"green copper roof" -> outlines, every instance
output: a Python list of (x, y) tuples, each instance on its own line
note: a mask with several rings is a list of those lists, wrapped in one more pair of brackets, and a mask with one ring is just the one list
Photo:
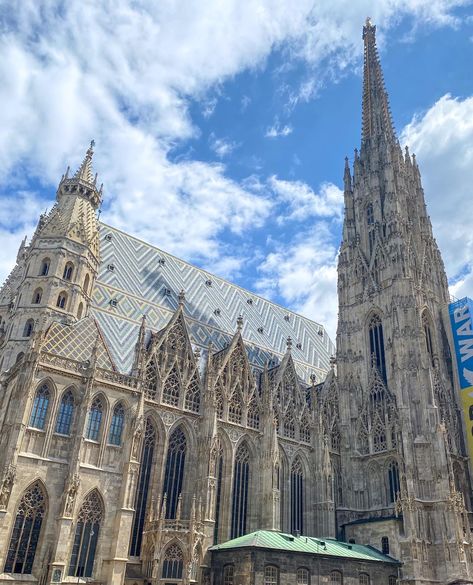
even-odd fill
[(369, 546), (354, 544), (349, 544), (332, 539), (321, 539), (313, 537), (297, 536), (274, 531), (266, 531), (260, 530), (209, 548), (211, 551), (228, 550), (247, 547), (289, 551), (328, 556), (342, 557), (370, 561), (374, 561), (390, 563), (399, 563), (393, 558), (384, 554)]

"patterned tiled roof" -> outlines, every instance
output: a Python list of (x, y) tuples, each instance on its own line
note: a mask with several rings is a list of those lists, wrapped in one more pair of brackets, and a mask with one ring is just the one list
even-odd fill
[(147, 327), (157, 332), (167, 324), (178, 305), (178, 293), (185, 290), (185, 315), (192, 343), (201, 348), (203, 357), (211, 341), (215, 352), (224, 349), (230, 342), (235, 332), (238, 315), (243, 315), (242, 335), (249, 353), (249, 361), (255, 368), (262, 368), (267, 360), (280, 361), (286, 350), (286, 341), (289, 336), (293, 339), (292, 354), (298, 373), (304, 381), (314, 373), (320, 382), (329, 368), (329, 357), (336, 351), (323, 326), (227, 281), (192, 265), (134, 237), (104, 224), (100, 224), (101, 268), (94, 288), (93, 313), (103, 331), (115, 363), (120, 371), (129, 372), (132, 366), (134, 349), (142, 316), (147, 315)]

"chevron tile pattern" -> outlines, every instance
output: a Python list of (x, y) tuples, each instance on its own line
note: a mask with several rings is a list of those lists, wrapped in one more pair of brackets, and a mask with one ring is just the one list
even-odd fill
[(236, 328), (237, 317), (241, 314), (244, 320), (242, 335), (249, 352), (250, 362), (259, 370), (267, 360), (279, 361), (286, 350), (286, 340), (289, 336), (293, 339), (292, 352), (298, 373), (306, 381), (313, 372), (320, 381), (329, 369), (329, 356), (335, 353), (334, 345), (321, 325), (226, 281), (105, 224), (100, 224), (101, 268), (94, 288), (93, 312), (105, 336), (115, 363), (121, 371), (128, 372), (132, 366), (134, 348), (142, 315), (146, 314), (148, 327), (155, 331), (164, 327), (178, 306), (178, 293), (185, 290), (185, 314), (193, 344), (205, 349), (211, 341), (216, 351), (224, 348), (230, 341)]

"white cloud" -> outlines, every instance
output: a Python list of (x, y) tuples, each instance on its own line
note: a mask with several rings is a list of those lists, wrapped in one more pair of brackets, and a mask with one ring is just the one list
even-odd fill
[(430, 109), (421, 115), (415, 116), (411, 123), (402, 131), (401, 140), (409, 146), (411, 151), (416, 153), (422, 176), (428, 210), (431, 216), (436, 237), (446, 265), (447, 273), (453, 284), (451, 292), (457, 296), (473, 295), (473, 231), (472, 227), (473, 209), (472, 187), (473, 183), (473, 96), (462, 100), (445, 94)]
[(217, 138), (213, 132), (209, 137), (209, 146), (215, 153), (221, 159), (229, 155), (239, 146), (236, 142), (232, 141), (222, 138)]
[(277, 119), (272, 126), (268, 127), (265, 133), (265, 137), (270, 138), (285, 137), (289, 135), (293, 132), (293, 127), (290, 125), (281, 125)]
[(276, 251), (269, 254), (259, 268), (261, 276), (257, 283), (258, 290), (269, 297), (282, 296), (294, 310), (299, 311), (308, 317), (324, 324), (331, 338), (335, 339), (337, 315), (337, 298), (335, 293), (337, 278), (337, 249), (334, 243), (334, 239), (327, 223), (319, 222), (308, 230), (298, 234), (294, 241), (285, 244), (279, 243), (276, 247)]
[(286, 211), (284, 215), (279, 216), (278, 221), (281, 223), (286, 220), (297, 220), (301, 221), (313, 216), (324, 217), (333, 217), (340, 220), (342, 216), (343, 206), (343, 192), (335, 185), (331, 183), (325, 183), (320, 186), (320, 194), (314, 193), (310, 186), (303, 182), (299, 181), (289, 181), (278, 179), (275, 175), (269, 178), (268, 184), (276, 196), (277, 201), (283, 204)]

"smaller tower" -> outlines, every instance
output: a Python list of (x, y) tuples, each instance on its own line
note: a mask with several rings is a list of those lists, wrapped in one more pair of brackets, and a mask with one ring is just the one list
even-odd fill
[(22, 357), (27, 348), (33, 332), (39, 328), (44, 330), (51, 321), (58, 320), (73, 322), (88, 315), (92, 292), (99, 265), (99, 245), (97, 211), (102, 198), (102, 186), (97, 187), (97, 176), (93, 174), (92, 163), (94, 142), (92, 141), (83, 161), (75, 175), (69, 178), (69, 167), (62, 177), (57, 190), (56, 203), (48, 214), (41, 215), (35, 232), (29, 245), (24, 240), (20, 246), (15, 267), (0, 291), (0, 370), (6, 370)]

